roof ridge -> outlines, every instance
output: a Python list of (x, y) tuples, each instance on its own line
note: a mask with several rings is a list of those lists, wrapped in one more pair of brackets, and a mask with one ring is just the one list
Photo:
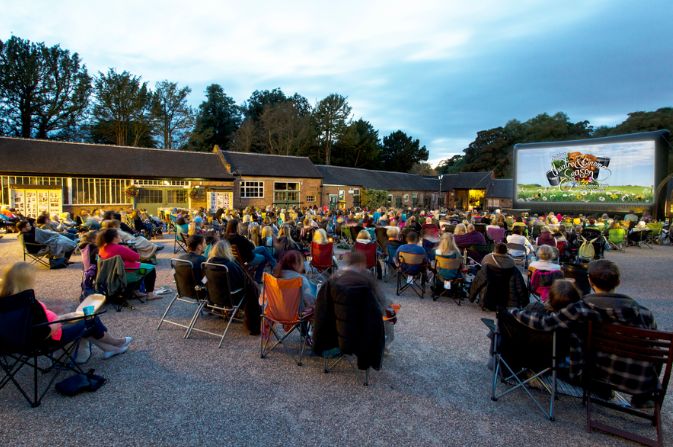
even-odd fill
[(17, 140), (22, 141), (47, 143), (76, 145), (87, 146), (113, 148), (123, 148), (136, 150), (159, 151), (165, 151), (183, 153), (198, 154), (213, 155), (212, 151), (205, 152), (203, 151), (193, 151), (178, 149), (155, 148), (120, 145), (106, 144), (97, 143), (79, 142), (33, 138), (29, 138), (6, 136), (0, 136), (0, 139)]
[[(365, 171), (370, 172), (375, 172), (400, 174), (411, 175), (426, 178), (428, 178), (419, 174), (401, 172), (399, 171), (389, 171), (372, 169), (353, 167), (333, 165), (321, 165), (315, 164), (316, 167), (339, 168), (348, 169), (353, 169)], [(437, 177), (432, 178), (437, 180)]]
[(286, 158), (298, 158), (309, 159), (310, 161), (310, 158), (306, 156), (287, 155), (273, 154), (257, 153), (249, 152), (245, 152), (226, 150), (222, 150), (222, 153), (226, 155), (228, 153), (242, 154), (246, 155), (265, 156), (283, 157)]

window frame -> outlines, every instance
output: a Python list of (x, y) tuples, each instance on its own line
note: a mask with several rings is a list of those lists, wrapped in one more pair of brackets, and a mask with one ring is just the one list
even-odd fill
[[(241, 199), (265, 199), (265, 186), (263, 181), (251, 180), (242, 180), (239, 184), (239, 194)], [(257, 195), (251, 196), (247, 194), (253, 189), (257, 191), (258, 194), (260, 190), (262, 195)]]

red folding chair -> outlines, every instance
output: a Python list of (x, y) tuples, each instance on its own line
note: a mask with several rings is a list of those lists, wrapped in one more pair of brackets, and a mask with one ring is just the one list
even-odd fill
[(367, 269), (371, 271), (373, 275), (376, 275), (377, 261), (377, 252), (375, 243), (366, 243), (356, 242), (354, 246), (354, 251), (362, 253), (366, 256)]
[(333, 252), (333, 243), (319, 244), (315, 242), (311, 242), (311, 253), (310, 266), (313, 271), (313, 273), (330, 275), (334, 271)]

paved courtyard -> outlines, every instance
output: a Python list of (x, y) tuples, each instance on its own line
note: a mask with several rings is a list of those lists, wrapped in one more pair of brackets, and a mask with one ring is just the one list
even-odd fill
[[(113, 335), (131, 335), (136, 339), (127, 353), (105, 361), (97, 350), (87, 366), (110, 380), (98, 392), (67, 398), (50, 391), (39, 408), (32, 409), (11, 386), (0, 391), (0, 446), (38, 445), (392, 445), (625, 445), (620, 439), (597, 433), (587, 434), (584, 427), (584, 408), (578, 399), (563, 396), (557, 403), (557, 420), (549, 423), (519, 392), (492, 403), (489, 397), (488, 342), (480, 317), (492, 316), (469, 303), (460, 307), (445, 300), (419, 299), (410, 292), (394, 300), (402, 304), (395, 340), (380, 372), (371, 372), (370, 386), (365, 388), (346, 365), (329, 374), (323, 374), (321, 360), (310, 356), (301, 368), (292, 361), (293, 344), (272, 353), (265, 359), (259, 358), (259, 338), (247, 335), (240, 324), (233, 324), (220, 350), (214, 337), (196, 333), (184, 341), (180, 328), (167, 326), (159, 331), (155, 328), (169, 297), (117, 313), (111, 309), (102, 317)], [(606, 256), (618, 264), (624, 276), (620, 291), (632, 296), (653, 311), (661, 329), (673, 330), (672, 266), (673, 246), (648, 249), (629, 248), (625, 253), (609, 252)], [(72, 258), (77, 263), (64, 270), (39, 269), (36, 294), (54, 310), (71, 311), (77, 306), (81, 273), (79, 257)], [(13, 234), (0, 239), (0, 267), (22, 258), (20, 247)], [(157, 286), (173, 286), (169, 264), (173, 242), (164, 239), (165, 250), (160, 253)], [(673, 397), (669, 388), (663, 419), (668, 444), (673, 446)], [(200, 325), (221, 326), (222, 322), (212, 318), (203, 318)], [(391, 284), (381, 284), (392, 298), (395, 294)]]

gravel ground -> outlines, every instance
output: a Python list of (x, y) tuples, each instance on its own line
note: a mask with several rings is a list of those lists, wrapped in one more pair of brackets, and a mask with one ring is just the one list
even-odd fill
[[(394, 343), (381, 371), (371, 373), (369, 388), (345, 364), (325, 375), (319, 358), (309, 357), (301, 368), (293, 362), (294, 342), (273, 352), (265, 359), (259, 358), (259, 339), (248, 335), (238, 323), (233, 324), (220, 350), (214, 337), (196, 333), (184, 341), (180, 328), (167, 326), (157, 331), (156, 326), (169, 298), (141, 305), (118, 313), (111, 309), (102, 318), (113, 335), (131, 335), (136, 339), (128, 353), (106, 361), (97, 350), (87, 366), (110, 380), (97, 392), (66, 399), (51, 389), (40, 407), (32, 410), (15, 389), (8, 387), (0, 391), (0, 446), (39, 445), (279, 445), (544, 445), (625, 445), (621, 439), (585, 431), (583, 406), (577, 398), (563, 397), (557, 402), (557, 421), (548, 422), (521, 393), (514, 393), (494, 403), (490, 399), (490, 371), (485, 367), (488, 359), (488, 340), (480, 318), (489, 315), (470, 303), (459, 307), (447, 300), (420, 300), (409, 292), (394, 300), (402, 305)], [(623, 286), (619, 289), (653, 310), (661, 329), (673, 330), (670, 270), (673, 246), (648, 249), (629, 248), (625, 253), (609, 252), (606, 257), (617, 262), (623, 273)], [(64, 270), (38, 270), (37, 296), (55, 310), (69, 311), (76, 308), (81, 270), (78, 256), (73, 258), (77, 263)], [(13, 234), (0, 239), (0, 266), (21, 259), (21, 249)], [(160, 254), (157, 286), (173, 286), (169, 266), (172, 244), (168, 239), (161, 242), (167, 247)], [(670, 388), (662, 417), (670, 446), (673, 441), (673, 401)], [(222, 328), (222, 321), (209, 316), (199, 321), (205, 327)], [(396, 296), (392, 284), (382, 284), (387, 295)]]

